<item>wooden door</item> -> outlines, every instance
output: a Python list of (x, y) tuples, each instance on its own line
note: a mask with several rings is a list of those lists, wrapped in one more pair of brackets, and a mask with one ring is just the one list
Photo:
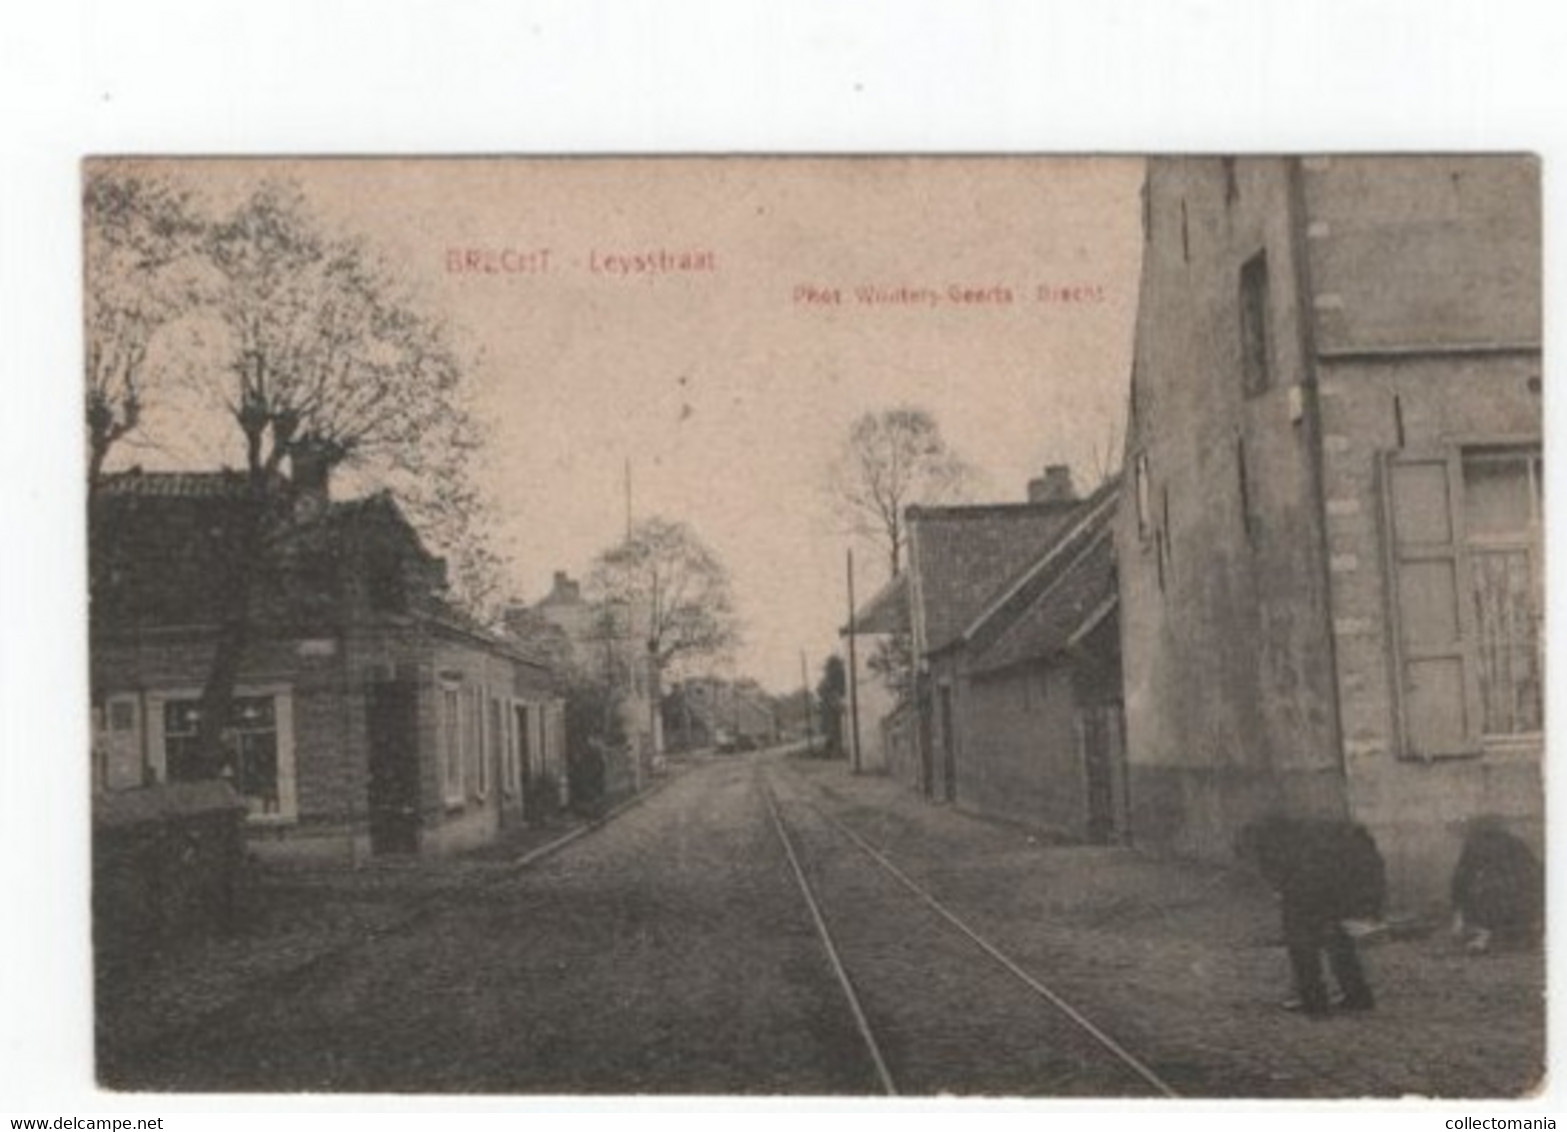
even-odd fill
[(374, 682), (367, 689), (367, 717), (369, 744), (369, 801), (371, 849), (374, 854), (417, 853), (420, 830), (417, 686), (410, 680)]

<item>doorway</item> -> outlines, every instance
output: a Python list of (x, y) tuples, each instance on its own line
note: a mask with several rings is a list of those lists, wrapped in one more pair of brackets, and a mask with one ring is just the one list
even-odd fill
[(1089, 842), (1097, 844), (1112, 844), (1122, 840), (1126, 831), (1123, 801), (1125, 780), (1122, 710), (1118, 703), (1081, 708), (1078, 713), (1078, 727), (1085, 779), (1086, 811), (1086, 832)]
[(417, 687), (411, 680), (378, 681), (367, 685), (367, 715), (369, 747), (369, 781), (368, 792), (371, 850), (376, 855), (417, 853), (419, 846), (419, 769), (417, 745)]
[(939, 719), (941, 730), (942, 766), (943, 778), (942, 789), (944, 801), (951, 803), (956, 801), (956, 742), (952, 692), (951, 685), (943, 684), (938, 687)]

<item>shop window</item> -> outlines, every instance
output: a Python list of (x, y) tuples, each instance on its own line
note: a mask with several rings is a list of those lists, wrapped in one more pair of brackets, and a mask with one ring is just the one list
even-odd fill
[[(238, 695), (232, 699), (228, 724), (222, 734), (222, 763), (218, 771), (246, 800), (253, 815), (283, 815), (285, 810), (281, 789), (279, 728), (275, 695)], [(199, 733), (202, 709), (200, 699), (167, 699), (163, 703), (164, 770), (169, 781), (195, 781), (202, 777)]]

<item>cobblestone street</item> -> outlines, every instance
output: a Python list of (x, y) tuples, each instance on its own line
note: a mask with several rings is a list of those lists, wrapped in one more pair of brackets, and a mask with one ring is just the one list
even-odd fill
[(1233, 872), (1147, 859), (1128, 849), (1043, 844), (1020, 831), (926, 804), (887, 778), (851, 777), (842, 764), (786, 759), (775, 753), (695, 762), (605, 826), (526, 867), (491, 857), (358, 874), (339, 885), (295, 885), (287, 913), (305, 924), (324, 916), (336, 926), (315, 947), (278, 958), (276, 940), (233, 940), (205, 981), (199, 956), (125, 976), (142, 984), (100, 998), (100, 1079), (113, 1089), (547, 1093), (830, 1094), (882, 1092), (883, 1087), (768, 813), (772, 794), (891, 1076), (902, 1093), (1143, 1096), (1151, 1086), (897, 884), (832, 823), (840, 821), (1180, 1095), (1296, 1097), (1429, 1095), (1518, 1096), (1540, 1083), (1544, 1041), (1542, 956), (1515, 952), (1470, 958), (1442, 935), (1365, 947), (1380, 1006), (1374, 1014), (1310, 1021), (1278, 1009), (1288, 979), (1271, 898), (1259, 885)]

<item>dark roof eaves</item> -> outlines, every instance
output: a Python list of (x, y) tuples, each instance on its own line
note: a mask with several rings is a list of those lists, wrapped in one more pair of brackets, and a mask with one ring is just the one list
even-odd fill
[(986, 518), (1022, 514), (1048, 515), (1054, 513), (1065, 514), (1082, 505), (1086, 500), (1078, 499), (1067, 501), (1054, 501), (1042, 503), (1016, 502), (1002, 503), (933, 505), (909, 505), (905, 510), (905, 517), (925, 520), (934, 519), (951, 519), (956, 520)]
[(414, 615), (416, 619), (452, 634), (464, 637), (512, 660), (550, 673), (554, 671), (548, 663), (519, 650), (515, 645), (479, 626), (466, 624), (445, 611), (422, 611)]
[[(1116, 507), (1120, 481), (1118, 476), (1108, 480), (1086, 499), (1079, 501), (1081, 518), (1058, 533), (1033, 561), (1021, 571), (1003, 583), (980, 611), (947, 647), (966, 643), (986, 627), (987, 622), (1003, 613), (1009, 602), (1023, 593), (1057, 557), (1080, 537), (1087, 537), (1092, 545), (1100, 532), (1094, 529), (1095, 523), (1103, 522), (1106, 529)], [(1025, 604), (1031, 605), (1034, 599), (1030, 598)]]
[[(1069, 651), (1088, 623), (1101, 617), (1119, 604), (1119, 593), (1112, 584), (1108, 598), (1097, 603), (1083, 614), (1062, 637), (1059, 645), (999, 663), (986, 663), (985, 657), (997, 651), (1015, 631), (1029, 613), (1055, 594), (1087, 565), (1092, 563), (1094, 555), (1107, 543), (1113, 552), (1113, 529), (1107, 525), (1094, 532), (1059, 572), (1053, 576), (1017, 610), (1016, 616), (976, 650), (972, 670), (978, 675), (1062, 654)], [(1104, 568), (1113, 575), (1113, 563)]]
[(1022, 656), (1005, 659), (998, 663), (986, 663), (982, 660), (969, 669), (969, 674), (976, 677), (989, 678), (1026, 665), (1046, 661), (1069, 654), (1088, 633), (1097, 628), (1108, 614), (1119, 608), (1119, 592), (1112, 592), (1109, 598), (1086, 613), (1069, 634), (1063, 644), (1058, 648), (1042, 651), (1035, 655)]

